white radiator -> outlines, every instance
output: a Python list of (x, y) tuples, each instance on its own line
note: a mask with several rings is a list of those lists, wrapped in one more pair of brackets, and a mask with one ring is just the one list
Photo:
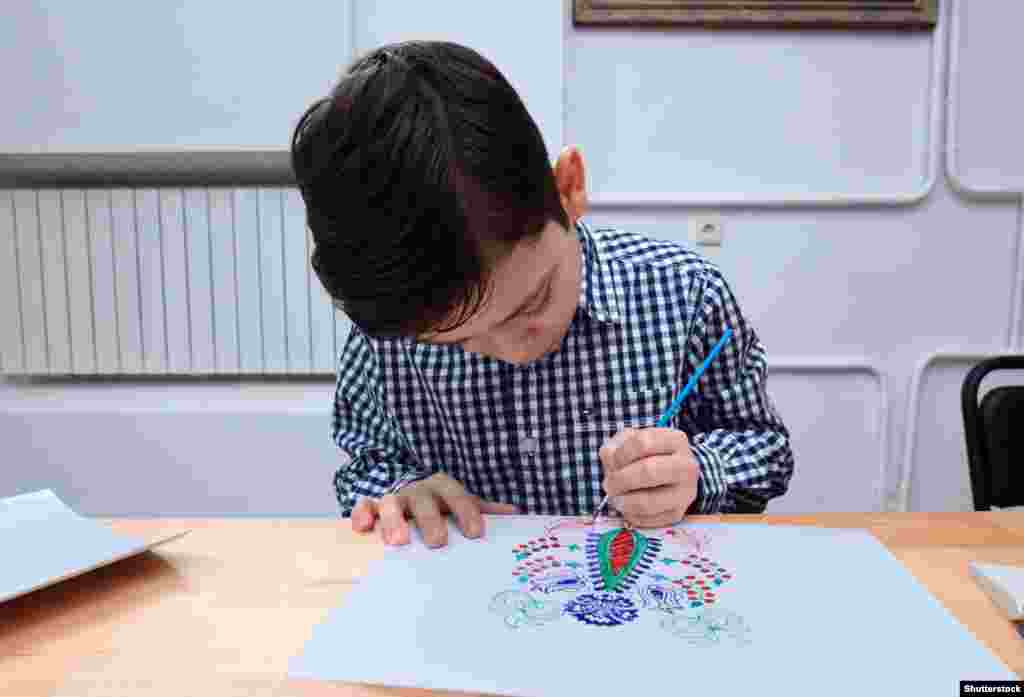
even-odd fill
[(334, 309), (309, 265), (310, 241), (300, 194), (292, 188), (192, 188), (178, 189), (0, 190), (0, 373), (8, 375), (150, 375), (315, 374), (330, 373), (351, 323)]

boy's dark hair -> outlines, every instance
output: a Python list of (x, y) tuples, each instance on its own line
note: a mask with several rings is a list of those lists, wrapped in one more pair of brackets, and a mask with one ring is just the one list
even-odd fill
[(491, 291), (489, 277), (495, 261), (521, 240), (535, 239), (551, 219), (569, 228), (540, 131), (512, 86), (490, 62), (471, 49), (452, 43), (414, 41), (380, 47), (355, 62), (343, 75), (329, 97), (316, 102), (302, 116), (292, 136), (291, 157), (315, 245), (310, 262), (327, 292), (358, 327), (374, 337), (412, 336), (455, 328), (471, 318)]

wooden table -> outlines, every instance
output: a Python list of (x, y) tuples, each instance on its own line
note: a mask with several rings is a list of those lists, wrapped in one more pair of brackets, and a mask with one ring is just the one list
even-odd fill
[[(210, 695), (423, 695), (424, 691), (286, 680), (288, 658), (299, 653), (312, 631), (383, 548), (377, 537), (353, 534), (346, 520), (206, 519), (200, 520), (104, 520), (119, 531), (147, 538), (183, 526), (192, 532), (156, 550), (0, 605), (0, 697), (123, 695), (161, 696)], [(779, 523), (867, 529), (874, 533), (957, 618), (1019, 675), (1024, 677), (1024, 642), (967, 575), (967, 560), (1024, 564), (1024, 512), (987, 513), (831, 514), (799, 516), (697, 516), (699, 521)], [(358, 628), (353, 628), (352, 641), (360, 641)]]

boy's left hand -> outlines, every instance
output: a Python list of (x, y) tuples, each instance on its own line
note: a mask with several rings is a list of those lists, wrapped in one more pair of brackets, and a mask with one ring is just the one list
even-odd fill
[(640, 429), (627, 428), (620, 431), (603, 445), (599, 451), (599, 458), (605, 470), (603, 486), (607, 494), (614, 498), (615, 506), (633, 526), (644, 528), (670, 526), (681, 520), (696, 497), (699, 466), (691, 450), (688, 438), (684, 432), (670, 428), (651, 427)]

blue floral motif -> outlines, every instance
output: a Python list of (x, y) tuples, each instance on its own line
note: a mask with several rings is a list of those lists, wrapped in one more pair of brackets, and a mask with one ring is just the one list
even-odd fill
[(719, 608), (707, 607), (692, 614), (671, 614), (661, 621), (661, 627), (672, 634), (687, 641), (692, 646), (709, 647), (730, 641), (737, 646), (748, 646), (751, 642), (749, 636), (750, 630), (744, 619), (736, 613)]
[(632, 600), (628, 597), (612, 593), (588, 594), (580, 595), (566, 603), (564, 611), (582, 622), (597, 626), (617, 626), (637, 619), (639, 612)]

